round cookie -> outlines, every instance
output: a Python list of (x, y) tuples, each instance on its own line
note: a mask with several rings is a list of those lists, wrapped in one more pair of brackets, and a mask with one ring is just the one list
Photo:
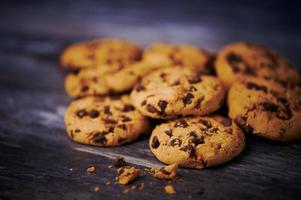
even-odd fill
[(125, 40), (114, 38), (105, 38), (91, 41), (82, 42), (71, 45), (65, 49), (62, 53), (61, 58), (61, 64), (66, 68), (71, 70), (87, 68), (91, 67), (102, 66), (105, 68), (109, 67), (112, 71), (112, 69), (118, 70), (131, 63), (141, 58), (141, 51), (139, 47), (135, 44), (131, 42)]
[(148, 119), (140, 114), (131, 103), (130, 99), (128, 95), (122, 95), (124, 96), (112, 97), (88, 97), (73, 101), (68, 107), (64, 118), (67, 131), (68, 134), (71, 139), (79, 143), (101, 146), (115, 146), (130, 142), (136, 139), (139, 135), (146, 134), (149, 130), (150, 125)]
[(145, 50), (143, 54), (143, 61), (151, 65), (160, 67), (171, 66), (182, 66), (189, 67), (198, 72), (203, 72), (207, 71), (207, 73), (211, 73), (212, 69), (210, 68), (212, 63), (212, 59), (214, 59), (214, 55), (209, 53), (204, 50), (191, 45), (182, 45), (163, 43), (155, 43)]
[(245, 139), (244, 134), (240, 128), (230, 119), (216, 115), (208, 117), (195, 117), (175, 119), (157, 126), (153, 131), (149, 141), (149, 145), (151, 150), (158, 160), (167, 164), (177, 163), (179, 166), (200, 169), (217, 165), (224, 163), (232, 159), (241, 153), (245, 146)]
[(98, 95), (117, 94), (128, 91), (133, 88), (136, 83), (146, 74), (156, 69), (147, 65), (143, 62), (138, 62), (131, 64), (118, 71), (111, 71), (102, 67), (103, 66), (91, 68), (81, 70), (78, 74), (73, 74), (71, 73), (66, 76), (65, 83), (65, 89), (68, 95), (72, 97), (81, 97), (91, 95)]
[(230, 89), (228, 95), (229, 116), (240, 126), (247, 132), (269, 139), (273, 140), (286, 142), (301, 139), (301, 88), (298, 86), (285, 86), (274, 81), (251, 77), (247, 77), (234, 83)]
[(225, 92), (222, 84), (220, 80), (213, 76), (197, 74), (192, 70), (188, 68), (176, 67), (171, 67), (158, 70), (148, 75), (139, 82), (131, 92), (131, 97), (134, 105), (141, 113), (152, 118), (165, 119), (175, 118), (180, 116), (197, 115), (207, 115), (215, 111), (220, 108), (224, 100)]
[(292, 83), (300, 83), (301, 79), (300, 75), (296, 69), (293, 69), (285, 58), (281, 56), (273, 50), (256, 44), (247, 43), (241, 42), (237, 42), (229, 45), (225, 47), (218, 53), (215, 64), (215, 70), (218, 76), (225, 84), (228, 87), (236, 80), (238, 76), (244, 76), (244, 75), (260, 77), (265, 78), (270, 78), (274, 80), (283, 81), (288, 81)]

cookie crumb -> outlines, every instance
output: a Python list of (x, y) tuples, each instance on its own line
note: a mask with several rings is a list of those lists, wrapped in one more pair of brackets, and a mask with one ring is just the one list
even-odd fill
[(109, 169), (113, 168), (113, 165), (109, 165), (108, 167)]
[(95, 191), (93, 192), (99, 192), (100, 191), (100, 187), (99, 186), (95, 186), (93, 190)]
[(122, 167), (117, 170), (118, 176), (117, 175), (116, 180), (118, 184), (122, 184), (124, 185), (129, 184), (129, 183), (134, 181), (140, 174), (140, 170), (134, 167), (126, 166), (128, 167)]
[(119, 156), (115, 158), (113, 165), (116, 167), (122, 167), (127, 165), (127, 164), (124, 158)]
[(110, 181), (106, 181), (105, 184), (107, 186), (111, 185), (111, 182)]
[(170, 164), (172, 165), (165, 166), (159, 169), (153, 168), (150, 169), (150, 171), (154, 177), (161, 179), (163, 179), (170, 180), (175, 178), (177, 174), (177, 172), (178, 164), (174, 163), (176, 164)]
[(123, 194), (125, 194), (129, 193), (130, 189), (128, 188), (127, 188), (123, 190)]
[(87, 167), (87, 172), (90, 173), (94, 173), (96, 170), (97, 169), (93, 166), (92, 166), (88, 168)]
[(173, 186), (169, 184), (170, 185), (166, 185), (164, 189), (165, 189), (165, 193), (169, 194), (170, 195), (176, 194), (176, 192)]

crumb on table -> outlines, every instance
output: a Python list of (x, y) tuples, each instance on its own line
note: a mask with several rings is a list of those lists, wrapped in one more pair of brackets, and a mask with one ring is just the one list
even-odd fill
[(175, 178), (177, 174), (177, 172), (178, 164), (170, 164), (172, 165), (165, 166), (159, 169), (153, 168), (150, 169), (150, 171), (156, 178), (170, 180)]
[(127, 167), (122, 167), (118, 169), (117, 174), (118, 172), (118, 176), (116, 178), (117, 183), (120, 184), (127, 184), (135, 180), (140, 174), (140, 170), (134, 167), (126, 166)]
[(169, 184), (167, 185), (166, 185), (164, 189), (165, 189), (165, 193), (169, 194), (173, 195), (171, 194), (176, 194), (176, 192), (173, 186)]
[(97, 169), (93, 166), (92, 166), (88, 168), (87, 167), (87, 172), (90, 173), (94, 173), (96, 170)]
[(119, 156), (115, 158), (114, 161), (113, 165), (116, 167), (122, 167), (127, 165), (127, 164), (124, 158), (120, 156)]

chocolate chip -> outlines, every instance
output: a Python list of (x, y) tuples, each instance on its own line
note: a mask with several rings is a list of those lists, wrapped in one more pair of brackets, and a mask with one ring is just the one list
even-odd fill
[(114, 95), (110, 96), (110, 99), (113, 100), (120, 100), (121, 98), (121, 96), (119, 95)]
[(222, 119), (221, 124), (222, 124), (227, 127), (231, 126), (232, 124), (232, 119), (227, 118), (223, 118), (225, 119)]
[(79, 118), (81, 118), (85, 116), (86, 114), (87, 116), (87, 112), (83, 109), (81, 109), (77, 111), (76, 114)]
[(145, 90), (145, 88), (141, 83), (137, 83), (135, 87), (135, 90), (138, 92)]
[(174, 54), (170, 54), (169, 57), (171, 59), (172, 63), (172, 65), (177, 66), (182, 66), (183, 64), (182, 60), (181, 60), (176, 57), (175, 56)]
[(277, 114), (277, 116), (278, 118), (283, 120), (287, 120), (291, 119), (293, 115), (289, 107), (287, 105), (285, 108), (280, 110)]
[(181, 146), (182, 142), (182, 140), (176, 138), (176, 139), (171, 140), (170, 144), (171, 146), (175, 146), (178, 145), (176, 146)]
[(109, 127), (108, 133), (110, 133), (114, 132), (114, 127)]
[(131, 118), (125, 115), (121, 115), (122, 121), (122, 122), (126, 122), (131, 121)]
[(89, 90), (89, 86), (87, 85), (83, 85), (81, 88), (81, 92), (87, 92)]
[(97, 118), (99, 116), (99, 112), (97, 110), (93, 109), (89, 112), (89, 116), (92, 118)]
[(235, 63), (239, 63), (243, 62), (242, 58), (236, 54), (232, 52), (228, 54), (227, 57), (227, 61), (231, 64)]
[(213, 133), (217, 133), (219, 129), (217, 128), (212, 128), (208, 130), (210, 131), (208, 132)]
[(126, 125), (124, 124), (119, 124), (115, 127), (125, 130), (126, 130)]
[(135, 108), (133, 105), (129, 104), (125, 104), (124, 107), (123, 111), (126, 112), (132, 111), (136, 109)]
[(160, 143), (157, 137), (155, 135), (152, 140), (151, 146), (153, 146), (151, 147), (155, 149), (159, 147)]
[(190, 137), (197, 138), (198, 137), (196, 133), (193, 131), (192, 130), (189, 134)]
[(142, 106), (146, 105), (147, 101), (145, 100), (144, 99), (141, 103), (141, 107)]
[(170, 85), (175, 86), (176, 86), (180, 84), (180, 81), (179, 80), (175, 80), (177, 81), (173, 81), (175, 82)]
[(190, 141), (196, 145), (194, 146), (200, 145), (198, 144), (203, 144), (204, 142), (202, 138), (194, 138)]
[(110, 110), (110, 106), (104, 106), (104, 113), (107, 115), (112, 115), (112, 114)]
[(255, 76), (256, 74), (255, 70), (251, 67), (247, 65), (245, 65), (245, 68), (244, 73), (246, 74)]
[(119, 156), (115, 158), (113, 163), (114, 167), (122, 167), (127, 165), (127, 164), (124, 158)]
[(195, 147), (193, 145), (189, 144), (185, 146), (180, 148), (181, 151), (184, 151), (188, 153), (190, 157), (196, 156), (195, 155)]
[(94, 135), (92, 139), (93, 142), (98, 144), (102, 144), (102, 145), (106, 143), (107, 141), (106, 137), (104, 136), (102, 132), (99, 132), (95, 134)]
[(263, 102), (263, 106), (266, 111), (273, 112), (277, 112), (278, 108), (278, 106), (274, 104), (269, 102), (265, 102), (264, 104)]
[(81, 132), (81, 130), (79, 129), (75, 129), (74, 132), (77, 133)]
[(285, 97), (277, 96), (276, 97), (277, 101), (278, 101), (283, 104), (287, 104), (288, 102), (288, 101)]
[(203, 97), (200, 97), (200, 98), (196, 100), (195, 107), (196, 109), (200, 109), (201, 108), (201, 104), (204, 99), (204, 95)]
[(246, 85), (247, 88), (249, 89), (253, 89), (265, 92), (266, 94), (267, 92), (267, 87), (261, 85), (257, 85), (257, 84), (251, 82), (247, 82)]
[(164, 113), (166, 108), (168, 104), (168, 102), (164, 100), (160, 100), (158, 103), (159, 108), (160, 106), (161, 112), (163, 112)]
[(104, 119), (104, 122), (107, 124), (117, 124), (117, 121), (112, 119), (106, 119), (108, 118)]
[(153, 106), (149, 104), (148, 103), (146, 109), (151, 113), (153, 113), (157, 112), (156, 108)]
[(186, 96), (184, 96), (182, 100), (183, 100), (184, 106), (188, 105), (186, 104), (191, 104), (192, 102), (193, 97), (194, 99), (194, 95), (191, 93), (187, 93)]
[(212, 126), (210, 122), (206, 120), (202, 119), (200, 119), (199, 122), (208, 128), (211, 128)]
[(119, 144), (124, 142), (125, 141), (127, 140), (124, 138), (120, 138), (122, 137), (118, 138), (118, 142)]
[(190, 79), (188, 79), (188, 82), (191, 84), (193, 84), (201, 82), (201, 80), (200, 76), (196, 76)]
[(190, 92), (194, 92), (197, 91), (197, 88), (193, 86), (192, 85), (189, 89)]
[(175, 127), (178, 127), (185, 128), (190, 125), (188, 125), (188, 123), (183, 119), (178, 120), (175, 124)]
[(164, 133), (170, 137), (172, 137), (172, 129), (167, 129), (169, 130), (165, 130)]

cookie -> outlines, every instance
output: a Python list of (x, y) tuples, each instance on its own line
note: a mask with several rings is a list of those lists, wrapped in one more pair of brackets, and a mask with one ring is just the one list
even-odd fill
[(83, 42), (77, 43), (69, 46), (62, 52), (61, 59), (61, 64), (67, 69), (71, 70), (87, 68), (99, 66), (103, 66), (104, 68), (108, 68), (118, 70), (131, 63), (141, 58), (141, 51), (139, 47), (135, 44), (131, 42), (125, 40), (114, 38), (105, 38), (101, 39)]
[(300, 75), (297, 70), (290, 66), (290, 65), (286, 59), (273, 50), (256, 44), (247, 43), (241, 42), (237, 42), (229, 45), (225, 47), (218, 53), (215, 65), (215, 70), (218, 76), (228, 87), (236, 80), (238, 76), (242, 76), (246, 75), (272, 79), (280, 81), (288, 81), (292, 83), (300, 83), (301, 79)]
[(64, 118), (67, 131), (68, 134), (71, 139), (79, 143), (101, 146), (114, 146), (119, 145), (133, 141), (139, 136), (148, 132), (150, 126), (148, 119), (140, 114), (131, 103), (130, 99), (128, 95), (122, 95), (124, 96), (112, 97), (88, 97), (73, 101), (68, 107)]
[(227, 103), (229, 108), (229, 116), (236, 121), (238, 125), (242, 127), (245, 131), (268, 139), (286, 142), (296, 140), (301, 138), (301, 88), (298, 86), (285, 86), (271, 80), (266, 80), (252, 77), (248, 77), (234, 83), (229, 90)]
[(213, 76), (197, 74), (192, 70), (188, 68), (178, 67), (172, 67), (168, 68), (164, 68), (156, 71), (143, 78), (142, 81), (137, 84), (130, 94), (134, 105), (141, 113), (152, 118), (165, 119), (175, 118), (180, 116), (197, 115), (207, 115), (215, 111), (220, 108), (224, 100), (225, 92), (222, 84), (220, 80)]
[(191, 45), (167, 44), (169, 43), (155, 43), (145, 50), (143, 54), (143, 61), (153, 66), (163, 67), (170, 66), (182, 66), (189, 67), (198, 72), (203, 72), (211, 73), (212, 69), (211, 62), (215, 55), (204, 50)]
[(149, 146), (152, 152), (156, 157), (160, 161), (167, 164), (177, 163), (181, 167), (193, 168), (200, 169), (217, 165), (224, 163), (232, 159), (241, 153), (245, 146), (245, 139), (243, 131), (230, 119), (216, 115), (208, 117), (192, 117), (175, 119), (157, 126), (153, 131), (149, 141)]
[(68, 95), (72, 97), (81, 97), (91, 95), (98, 95), (119, 94), (128, 91), (133, 88), (136, 83), (146, 74), (156, 69), (150, 66), (143, 62), (138, 62), (131, 64), (118, 71), (116, 71), (104, 68), (102, 66), (93, 68), (83, 69), (77, 74), (67, 74), (65, 81), (65, 89)]

